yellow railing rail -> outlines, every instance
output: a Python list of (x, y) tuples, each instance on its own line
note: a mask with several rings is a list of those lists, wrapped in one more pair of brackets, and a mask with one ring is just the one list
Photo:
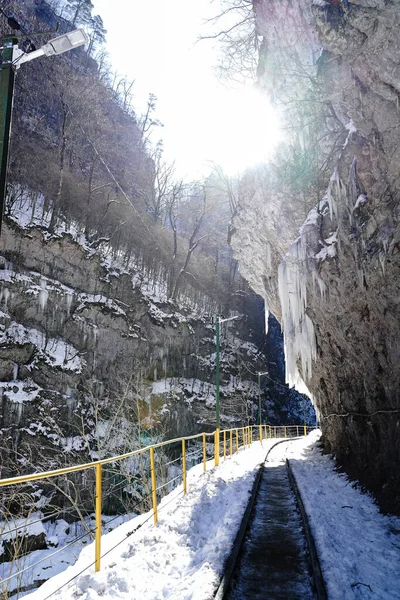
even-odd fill
[(91, 462), (44, 472), (24, 475), (0, 480), (0, 488), (60, 476), (94, 468), (95, 475), (95, 570), (100, 571), (101, 547), (101, 533), (102, 527), (101, 523), (102, 507), (102, 467), (111, 463), (115, 463), (134, 456), (149, 452), (152, 503), (155, 525), (158, 521), (156, 464), (155, 457), (155, 450), (173, 444), (181, 444), (181, 454), (183, 493), (187, 493), (187, 443), (191, 440), (201, 439), (202, 451), (199, 455), (202, 459), (204, 472), (207, 468), (207, 438), (213, 438), (214, 464), (218, 466), (220, 458), (226, 459), (229, 451), (230, 456), (241, 448), (249, 448), (253, 440), (253, 429), (260, 442), (264, 439), (282, 437), (297, 437), (304, 435), (315, 427), (295, 425), (273, 426), (264, 424), (262, 425), (250, 425), (222, 430), (217, 429), (213, 432), (205, 432), (164, 441), (119, 455)]

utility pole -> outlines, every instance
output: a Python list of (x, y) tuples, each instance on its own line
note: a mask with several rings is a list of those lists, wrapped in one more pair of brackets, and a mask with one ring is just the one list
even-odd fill
[(266, 372), (258, 372), (258, 419), (259, 431), (260, 443), (262, 440), (262, 428), (261, 409), (261, 385), (260, 380), (261, 376), (269, 374), (267, 370)]
[(6, 181), (8, 162), (8, 154), (12, 109), (15, 73), (12, 66), (13, 56), (13, 46), (19, 42), (16, 38), (11, 37), (5, 39), (3, 43), (4, 44), (1, 55), (0, 90), (0, 233), (1, 231), (2, 216), (4, 213), (4, 207), (6, 187)]
[(220, 357), (220, 324), (224, 322), (230, 321), (238, 318), (238, 316), (233, 317), (225, 319), (220, 319), (218, 313), (215, 318), (216, 328), (216, 427), (214, 445), (214, 460), (215, 466), (219, 466), (219, 447), (220, 425)]
[(40, 48), (30, 53), (26, 53), (18, 48), (18, 41), (21, 36), (9, 35), (0, 38), (1, 61), (0, 68), (0, 187), (0, 233), (2, 224), (5, 203), (10, 133), (14, 86), (15, 72), (22, 64), (42, 56), (49, 56), (61, 54), (87, 43), (88, 38), (83, 29), (78, 29), (52, 39)]

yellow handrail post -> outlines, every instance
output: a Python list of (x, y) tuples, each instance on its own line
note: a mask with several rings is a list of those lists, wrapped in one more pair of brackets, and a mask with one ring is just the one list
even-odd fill
[(287, 436), (286, 426), (284, 426), (284, 438), (288, 437)]
[(230, 454), (232, 457), (232, 448), (233, 444), (232, 441), (233, 433), (231, 428), (230, 433)]
[(308, 435), (307, 434), (306, 425), (304, 425), (304, 436)]
[(259, 434), (260, 442), (262, 442), (263, 437), (262, 426), (260, 423), (259, 428)]
[(96, 487), (95, 510), (96, 530), (95, 537), (95, 572), (99, 572), (100, 568), (101, 544), (101, 530), (102, 526), (101, 521), (102, 495), (102, 465), (97, 463), (95, 468), (96, 482)]
[(277, 428), (275, 425), (274, 430), (274, 436), (276, 439), (277, 435)]
[(187, 491), (187, 484), (186, 463), (186, 448), (185, 439), (182, 439), (182, 460), (183, 480), (183, 491), (185, 495)]
[(207, 434), (203, 433), (203, 458), (204, 472), (206, 472), (206, 467), (207, 469), (206, 463), (207, 465), (206, 447), (206, 435)]
[(224, 461), (226, 458), (226, 431), (223, 432), (224, 448)]
[(236, 429), (236, 452), (238, 451), (239, 447), (239, 438), (238, 429)]
[(220, 431), (218, 427), (215, 431), (214, 438), (214, 458), (215, 466), (218, 466), (219, 464), (219, 439)]
[(299, 426), (296, 426), (296, 435), (298, 438), (299, 434)]
[(246, 447), (245, 442), (245, 429), (243, 426), (242, 431), (242, 437), (244, 449)]
[(154, 518), (154, 525), (156, 525), (158, 520), (157, 501), (157, 488), (156, 479), (155, 464), (154, 451), (154, 447), (150, 447), (150, 463), (151, 473), (152, 495), (152, 499)]

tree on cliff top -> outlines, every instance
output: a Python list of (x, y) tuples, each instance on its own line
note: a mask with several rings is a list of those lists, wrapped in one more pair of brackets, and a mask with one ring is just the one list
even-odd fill
[(85, 25), (89, 24), (92, 16), (92, 11), (94, 7), (91, 0), (67, 0), (67, 7), (71, 13), (72, 17), (71, 22), (74, 27), (77, 24)]

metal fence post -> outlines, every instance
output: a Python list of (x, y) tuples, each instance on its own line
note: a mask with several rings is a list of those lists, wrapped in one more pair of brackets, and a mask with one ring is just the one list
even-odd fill
[(230, 454), (232, 457), (232, 449), (233, 445), (232, 441), (233, 433), (231, 429), (230, 431)]
[(243, 426), (242, 431), (242, 439), (244, 448), (246, 447), (245, 440), (245, 429)]
[(150, 460), (151, 472), (152, 494), (152, 498), (154, 518), (154, 525), (156, 525), (158, 520), (157, 501), (157, 491), (156, 476), (155, 469), (154, 448), (150, 446)]
[(224, 457), (224, 461), (226, 458), (226, 432), (224, 429), (223, 435)]
[(238, 451), (239, 447), (239, 438), (238, 429), (236, 429), (236, 452)]
[(304, 436), (308, 435), (307, 434), (306, 425), (304, 425)]
[(287, 436), (286, 426), (284, 426), (284, 438), (288, 437)]
[(101, 520), (102, 498), (102, 465), (97, 463), (95, 468), (96, 484), (95, 512), (96, 529), (95, 530), (95, 570), (97, 573), (100, 569), (101, 545), (101, 533), (102, 525)]
[(187, 491), (187, 484), (186, 463), (186, 452), (185, 439), (182, 439), (182, 459), (183, 479), (183, 489), (185, 495)]
[(203, 458), (204, 472), (206, 472), (207, 464), (206, 447), (206, 435), (207, 434), (203, 433)]
[(215, 466), (218, 466), (219, 464), (219, 438), (220, 432), (219, 428), (217, 428), (214, 435), (214, 460)]

